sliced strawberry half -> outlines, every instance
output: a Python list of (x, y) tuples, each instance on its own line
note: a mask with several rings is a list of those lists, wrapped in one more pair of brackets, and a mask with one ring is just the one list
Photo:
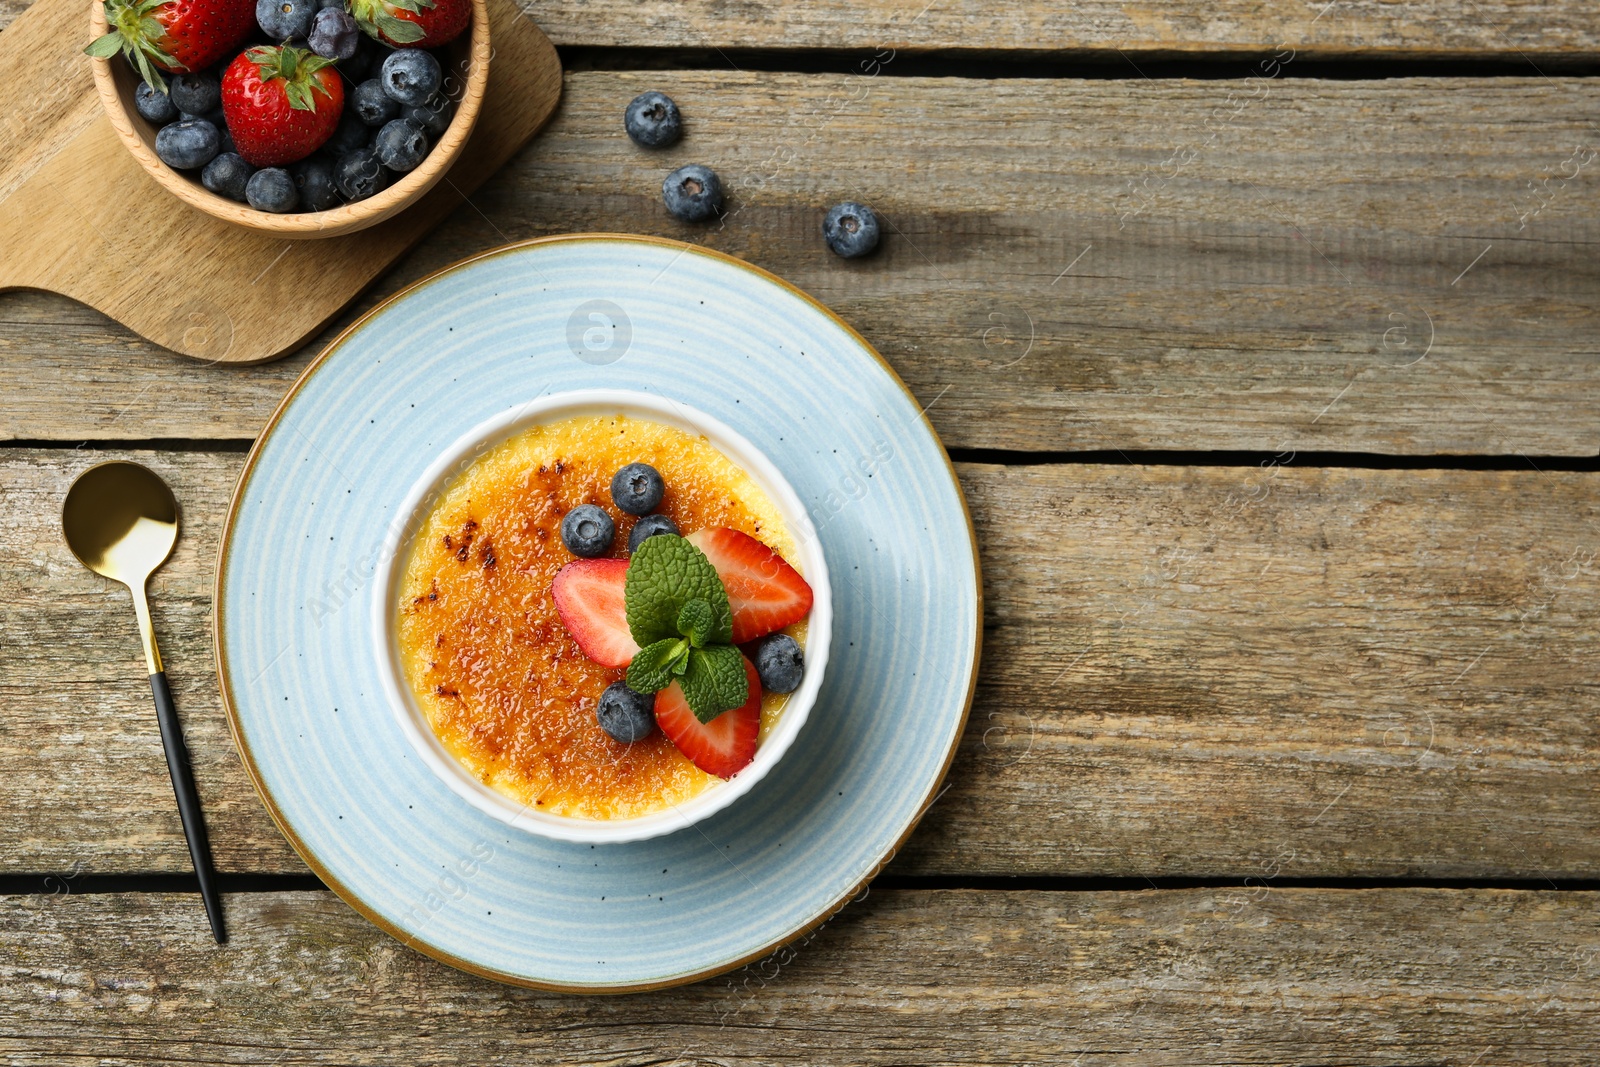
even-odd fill
[(741, 531), (722, 527), (707, 527), (689, 534), (686, 538), (705, 554), (718, 572), (729, 598), (733, 621), (732, 643), (740, 644), (780, 629), (805, 617), (812, 608), (813, 598), (811, 587), (795, 569), (764, 543)]
[(616, 668), (627, 666), (639, 649), (631, 634), (626, 618), (625, 599), (625, 581), (628, 564), (626, 559), (578, 559), (564, 566), (555, 576), (552, 590), (557, 610), (562, 622), (586, 656), (602, 666)]
[(707, 724), (700, 722), (691, 709), (677, 680), (656, 694), (654, 709), (658, 725), (683, 755), (704, 772), (726, 779), (731, 777), (753, 760), (757, 747), (761, 716), (761, 689), (758, 674), (749, 659), (745, 657), (744, 664), (749, 684), (749, 698), (741, 707), (723, 712)]

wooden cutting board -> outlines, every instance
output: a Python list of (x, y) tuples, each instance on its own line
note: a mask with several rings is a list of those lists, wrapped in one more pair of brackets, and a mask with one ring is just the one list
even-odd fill
[(562, 83), (559, 57), (546, 35), (510, 0), (489, 0), (494, 55), (482, 112), (462, 155), (436, 187), (410, 209), (372, 228), (342, 237), (292, 241), (263, 236), (211, 219), (162, 190), (137, 164), (118, 140), (101, 108), (83, 48), (89, 37), (89, 6), (85, 0), (38, 0), (0, 35), (0, 70), (7, 71), (9, 105), (0, 141), (0, 287), (52, 290), (90, 305), (160, 345), (207, 362), (248, 363), (274, 359), (295, 349), (351, 301), (402, 253), (465, 199), (545, 124), (558, 104)]

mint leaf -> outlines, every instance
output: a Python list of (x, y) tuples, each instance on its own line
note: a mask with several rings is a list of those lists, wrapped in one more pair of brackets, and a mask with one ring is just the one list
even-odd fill
[(678, 615), (677, 626), (679, 633), (688, 639), (691, 645), (696, 648), (702, 648), (712, 643), (711, 636), (716, 622), (714, 613), (709, 603), (700, 597), (686, 601)]
[(638, 693), (653, 693), (667, 686), (675, 675), (683, 673), (690, 649), (689, 642), (682, 638), (666, 638), (641, 649), (633, 658), (628, 668), (625, 681), (628, 687)]
[(741, 652), (731, 645), (722, 644), (691, 651), (687, 658), (687, 667), (680, 681), (686, 699), (699, 722), (708, 723), (724, 712), (742, 706), (749, 698), (749, 682)]
[(702, 600), (710, 612), (710, 623), (702, 628), (703, 644), (726, 644), (732, 640), (732, 620), (727, 594), (713, 565), (699, 549), (683, 537), (661, 533), (644, 541), (630, 560), (625, 579), (626, 617), (632, 637), (643, 648), (661, 640), (686, 636), (679, 626), (680, 615), (689, 601)]

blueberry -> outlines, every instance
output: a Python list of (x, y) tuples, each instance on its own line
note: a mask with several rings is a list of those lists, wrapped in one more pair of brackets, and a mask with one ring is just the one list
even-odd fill
[(634, 98), (625, 110), (625, 129), (629, 137), (639, 146), (649, 148), (663, 148), (678, 141), (682, 131), (680, 112), (671, 98), (657, 91), (649, 91)]
[(878, 219), (874, 211), (866, 205), (848, 201), (836, 205), (827, 212), (822, 227), (827, 244), (834, 253), (845, 258), (854, 258), (868, 254), (876, 248), (879, 242), (880, 230)]
[(172, 103), (180, 111), (202, 116), (221, 107), (220, 82), (211, 73), (179, 73), (172, 77), (169, 83), (169, 95)]
[(335, 156), (342, 156), (366, 146), (371, 138), (372, 130), (359, 116), (348, 108), (342, 115), (339, 123), (329, 140), (324, 144), (324, 148)]
[(616, 741), (627, 744), (639, 741), (650, 735), (656, 725), (653, 694), (642, 694), (629, 689), (623, 681), (611, 683), (603, 692), (597, 704), (596, 717), (602, 729)]
[(720, 214), (723, 203), (723, 194), (720, 181), (714, 171), (698, 164), (690, 164), (678, 169), (667, 176), (662, 185), (664, 203), (670, 214), (683, 221), (698, 222), (713, 218)]
[(218, 107), (210, 111), (201, 113), (194, 113), (180, 110), (177, 121), (201, 121), (208, 122), (217, 128), (219, 133), (226, 128), (225, 116), (222, 108)]
[(449, 99), (442, 94), (436, 93), (423, 105), (403, 107), (400, 117), (423, 128), (432, 136), (436, 138), (445, 132), (453, 117), (453, 107)]
[(255, 168), (245, 161), (236, 153), (230, 151), (218, 154), (202, 171), (201, 180), (204, 187), (212, 192), (240, 202), (246, 202), (246, 185)]
[(802, 650), (794, 638), (782, 633), (776, 633), (763, 638), (757, 647), (754, 660), (763, 691), (786, 694), (794, 691), (800, 684), (804, 667)]
[(575, 555), (587, 558), (599, 556), (609, 548), (613, 540), (615, 531), (613, 519), (601, 508), (593, 504), (583, 504), (574, 508), (566, 514), (561, 525), (561, 534), (566, 547)]
[(307, 40), (312, 51), (321, 56), (337, 60), (346, 60), (353, 56), (357, 50), (361, 34), (355, 19), (341, 8), (324, 8), (316, 13)]
[(396, 119), (386, 124), (380, 129), (374, 142), (374, 148), (381, 162), (392, 170), (405, 173), (415, 168), (427, 154), (429, 146), (426, 134), (421, 127), (402, 119)]
[(389, 184), (390, 176), (371, 148), (360, 148), (341, 157), (336, 164), (334, 172), (335, 185), (339, 193), (349, 202), (364, 199), (384, 189)]
[(266, 36), (276, 41), (305, 38), (309, 34), (319, 6), (319, 0), (257, 0), (255, 10), (257, 23)]
[(292, 165), (291, 170), (298, 193), (300, 211), (320, 211), (332, 209), (341, 203), (334, 181), (334, 164), (320, 153)]
[(220, 144), (219, 145), (219, 154), (224, 153), (237, 153), (236, 145), (231, 132), (224, 123), (218, 126)]
[(203, 120), (181, 120), (162, 127), (157, 133), (155, 140), (155, 150), (160, 159), (172, 168), (184, 170), (201, 168), (211, 161), (220, 151), (220, 135), (215, 125)]
[(169, 95), (153, 88), (142, 80), (136, 87), (134, 96), (136, 109), (141, 116), (154, 125), (159, 126), (165, 125), (178, 117), (178, 109)]
[(293, 176), (284, 168), (270, 167), (256, 171), (249, 179), (246, 185), (246, 200), (255, 210), (277, 213), (294, 212), (298, 203), (298, 192)]
[(610, 482), (610, 493), (617, 506), (626, 513), (634, 515), (644, 515), (654, 510), (660, 503), (664, 495), (665, 483), (659, 472), (648, 464), (636, 462), (627, 465), (617, 471)]
[(406, 48), (391, 52), (381, 65), (379, 77), (385, 91), (394, 100), (401, 104), (416, 106), (424, 104), (442, 85), (442, 72), (438, 61), (428, 52), (413, 48)]
[(372, 78), (357, 84), (350, 94), (350, 108), (369, 126), (376, 127), (381, 126), (397, 117), (400, 105), (385, 92), (382, 82), (377, 78)]
[(318, 0), (318, 11), (332, 9), (341, 11), (345, 9), (345, 0)]
[(658, 534), (667, 534), (678, 535), (680, 531), (673, 519), (661, 514), (651, 514), (642, 517), (636, 522), (629, 534), (628, 547), (630, 554), (638, 551), (639, 546), (647, 539)]
[(361, 34), (354, 54), (346, 59), (340, 61), (339, 70), (351, 85), (357, 84), (373, 76), (390, 50), (385, 46), (365, 34)]

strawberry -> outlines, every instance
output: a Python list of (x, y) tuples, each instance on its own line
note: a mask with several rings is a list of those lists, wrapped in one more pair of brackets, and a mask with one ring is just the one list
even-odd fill
[(270, 167), (295, 162), (308, 156), (330, 138), (339, 122), (344, 103), (344, 86), (331, 60), (288, 45), (253, 47), (240, 55), (227, 67), (221, 82), (223, 114), (239, 155), (256, 167)]
[(109, 31), (84, 49), (90, 55), (106, 59), (120, 51), (126, 55), (151, 87), (166, 93), (166, 83), (157, 70), (177, 73), (199, 71), (216, 63), (240, 46), (255, 29), (254, 0), (104, 0), (104, 11)]
[(378, 39), (397, 46), (432, 48), (445, 44), (459, 36), (471, 21), (472, 0), (349, 0), (350, 11), (364, 31)]
[(686, 537), (710, 559), (726, 589), (733, 617), (732, 643), (741, 644), (782, 628), (805, 617), (812, 608), (813, 594), (808, 583), (783, 558), (757, 539), (737, 530), (721, 527), (707, 527), (690, 534)]
[(564, 566), (555, 576), (552, 589), (557, 610), (562, 622), (587, 657), (604, 667), (626, 668), (640, 647), (633, 639), (626, 619), (625, 598), (625, 580), (629, 560), (597, 558), (576, 560)]
[(750, 763), (756, 753), (761, 717), (761, 690), (758, 673), (746, 657), (744, 663), (749, 685), (749, 698), (741, 707), (721, 713), (708, 723), (702, 723), (691, 709), (677, 679), (656, 694), (655, 713), (657, 724), (683, 755), (704, 772), (727, 779)]

